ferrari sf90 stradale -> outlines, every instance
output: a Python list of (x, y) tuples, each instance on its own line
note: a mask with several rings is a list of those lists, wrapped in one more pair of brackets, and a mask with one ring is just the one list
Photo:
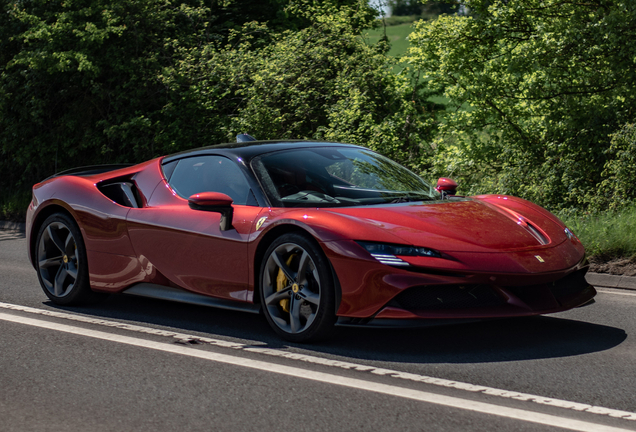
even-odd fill
[(596, 292), (584, 279), (587, 268), (583, 245), (556, 216), (524, 199), (500, 195), (454, 197), (455, 182), (441, 178), (436, 188), (400, 165), (363, 147), (325, 142), (265, 142), (251, 141), (197, 149), (131, 166), (98, 166), (66, 171), (35, 185), (27, 217), (28, 252), (45, 294), (56, 304), (70, 305), (109, 293), (120, 293), (263, 313), (272, 328), (282, 337), (298, 343), (326, 336), (334, 326), (405, 326), (500, 317), (521, 317), (562, 311), (591, 302)]

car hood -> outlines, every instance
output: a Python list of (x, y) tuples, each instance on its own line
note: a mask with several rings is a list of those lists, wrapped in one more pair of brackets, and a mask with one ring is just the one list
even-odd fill
[[(395, 238), (394, 242), (427, 247), (442, 251), (481, 252), (508, 251), (552, 247), (566, 240), (563, 228), (547, 216), (528, 208), (522, 214), (519, 209), (514, 210), (476, 199), (454, 199), (442, 201), (396, 204), (382, 206), (347, 208), (332, 208), (327, 211), (346, 217), (358, 226), (358, 231), (363, 238), (357, 238), (354, 226), (350, 226), (349, 236), (362, 240), (378, 240), (385, 241), (389, 237)], [(377, 230), (381, 230), (383, 235), (375, 236)]]

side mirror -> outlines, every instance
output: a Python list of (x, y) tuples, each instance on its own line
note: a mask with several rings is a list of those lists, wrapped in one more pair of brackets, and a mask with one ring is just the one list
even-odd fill
[(246, 133), (241, 133), (236, 136), (236, 142), (238, 143), (245, 142), (256, 141), (256, 139), (250, 135)]
[(216, 212), (221, 213), (220, 227), (221, 231), (226, 231), (232, 228), (233, 209), (232, 206), (233, 201), (232, 198), (225, 194), (218, 192), (203, 192), (189, 196), (188, 203), (191, 209), (198, 210)]
[(437, 186), (434, 188), (443, 195), (441, 196), (444, 197), (448, 195), (453, 196), (456, 194), (456, 190), (458, 185), (454, 180), (447, 178), (442, 177), (438, 179)]

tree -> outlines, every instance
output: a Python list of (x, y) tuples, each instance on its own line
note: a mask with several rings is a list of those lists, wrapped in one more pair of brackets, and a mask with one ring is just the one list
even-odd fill
[[(385, 55), (386, 45), (370, 47), (357, 35), (358, 23), (372, 19), (367, 10), (341, 7), (305, 5), (291, 11), (311, 21), (311, 25), (299, 31), (273, 32), (263, 25), (249, 24), (225, 47), (212, 44), (184, 51), (182, 61), (163, 76), (173, 95), (181, 95), (166, 109), (171, 117), (178, 118), (186, 111), (190, 133), (208, 136), (217, 135), (219, 140), (231, 140), (238, 131), (247, 131), (260, 139), (300, 138), (351, 142), (375, 149), (416, 168), (430, 149), (427, 145), (434, 129), (434, 104), (426, 102), (427, 94), (415, 92), (412, 79), (407, 72), (397, 77), (391, 70), (394, 61)], [(269, 34), (270, 42), (254, 51), (252, 37), (254, 33)]]
[(223, 30), (209, 26), (216, 16), (198, 0), (175, 5), (159, 0), (128, 2), (114, 2), (102, 0), (48, 1), (34, 1), (4, 4), (2, 13), (11, 26), (12, 33), (4, 33), (2, 39), (12, 49), (0, 65), (0, 132), (3, 168), (10, 173), (1, 180), (4, 184), (10, 178), (14, 187), (20, 178), (25, 183), (36, 181), (61, 169), (102, 161), (107, 162), (131, 160), (150, 155), (143, 150), (146, 133), (155, 113), (163, 107), (165, 93), (156, 77), (158, 71), (172, 62), (175, 50), (182, 45), (192, 45), (223, 37)]
[(0, 190), (28, 189), (33, 183), (63, 169), (100, 163), (138, 162), (157, 156), (200, 146), (232, 141), (237, 133), (247, 131), (261, 139), (292, 138), (343, 140), (380, 150), (417, 168), (431, 148), (423, 145), (434, 129), (433, 104), (412, 87), (416, 81), (408, 72), (396, 77), (391, 70), (393, 60), (386, 56), (386, 43), (368, 47), (360, 36), (361, 30), (372, 25), (376, 12), (363, 0), (270, 0), (182, 1), (154, 0), (119, 1), (105, 0), (32, 0), (28, 2), (3, 3), (0, 12), (0, 164)]
[(594, 202), (598, 207), (608, 207), (613, 209), (617, 209), (623, 207), (636, 200), (636, 124), (632, 123), (627, 123), (619, 130), (611, 135), (611, 144), (608, 153), (609, 157), (603, 173), (604, 177), (599, 189), (599, 194), (595, 197)]
[[(192, 133), (188, 125), (191, 120), (183, 115), (175, 117), (169, 108), (179, 101), (181, 95), (170, 93), (175, 87), (168, 86), (164, 78), (190, 49), (213, 46), (221, 50), (243, 30), (245, 24), (260, 20), (268, 30), (251, 32), (251, 50), (260, 49), (271, 41), (270, 34), (292, 30), (297, 31), (312, 24), (310, 18), (292, 10), (296, 2), (289, 0), (228, 0), (222, 1), (182, 0), (175, 2), (163, 0), (114, 1), (110, 0), (32, 0), (0, 3), (0, 167), (4, 171), (0, 181), (0, 189), (28, 188), (31, 184), (63, 169), (94, 163), (142, 161), (168, 150), (212, 143), (219, 135), (204, 136)], [(370, 22), (375, 12), (360, 0), (324, 0), (318, 4), (338, 10), (359, 10), (349, 14), (352, 31), (358, 31)], [(248, 25), (247, 32), (257, 27)], [(231, 110), (221, 114), (231, 115)]]
[(636, 46), (631, 42), (636, 35), (636, 4), (630, 1), (612, 0), (594, 0), (586, 2), (555, 0), (472, 0), (470, 4), (471, 16), (446, 16), (432, 22), (421, 22), (410, 38), (413, 47), (410, 53), (410, 62), (423, 73), (430, 87), (441, 91), (449, 98), (451, 108), (447, 112), (437, 144), (437, 172), (456, 175), (475, 190), (516, 194), (555, 208), (586, 205), (592, 201), (603, 178), (603, 167), (608, 162), (611, 134), (634, 119), (636, 103), (636, 70), (632, 61), (636, 56)]

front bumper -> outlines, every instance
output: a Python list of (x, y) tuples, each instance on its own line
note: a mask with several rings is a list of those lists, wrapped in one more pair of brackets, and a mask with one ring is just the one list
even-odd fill
[(447, 321), (530, 316), (564, 311), (588, 303), (596, 294), (596, 290), (585, 281), (588, 266), (584, 256), (572, 256), (566, 268), (544, 272), (506, 273), (465, 269), (450, 271), (446, 269), (413, 266), (406, 268), (391, 267), (369, 258), (351, 242), (330, 242), (325, 249), (337, 275), (342, 294), (338, 314), (340, 325), (388, 325), (394, 321), (431, 321), (427, 325), (432, 325), (435, 320)]

